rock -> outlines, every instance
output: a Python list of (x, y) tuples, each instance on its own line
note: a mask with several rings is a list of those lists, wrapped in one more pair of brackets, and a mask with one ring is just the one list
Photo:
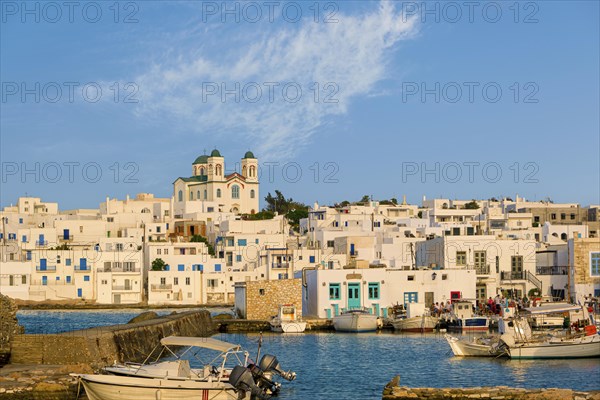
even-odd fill
[(212, 317), (213, 320), (225, 320), (232, 319), (233, 317), (231, 314), (223, 313), (219, 314), (218, 314)]
[(144, 312), (135, 317), (131, 319), (128, 323), (129, 324), (146, 321), (158, 318), (159, 317), (157, 313), (153, 311), (147, 311), (149, 312)]
[(66, 387), (62, 385), (55, 383), (39, 382), (41, 383), (36, 384), (33, 390), (36, 392), (54, 392), (65, 391)]

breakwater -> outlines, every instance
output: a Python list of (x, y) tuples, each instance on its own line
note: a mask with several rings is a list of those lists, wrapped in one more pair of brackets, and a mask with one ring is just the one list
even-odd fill
[(533, 389), (517, 388), (511, 388), (506, 386), (490, 387), (458, 388), (413, 388), (400, 386), (400, 377), (396, 376), (384, 387), (382, 400), (402, 400), (425, 399), (431, 400), (470, 399), (509, 400), (600, 400), (600, 391), (593, 391), (585, 392), (568, 389), (548, 388)]
[[(215, 318), (213, 321), (213, 327), (216, 332), (225, 333), (263, 332), (269, 332), (271, 328), (269, 321), (261, 320), (231, 319), (220, 319)], [(303, 321), (307, 322), (306, 331), (322, 331), (333, 330), (332, 320), (324, 319), (303, 319)]]
[(69, 364), (84, 363), (94, 367), (103, 366), (114, 362), (135, 361), (143, 361), (147, 355), (155, 349), (162, 337), (173, 335), (186, 336), (210, 336), (213, 332), (212, 318), (207, 310), (200, 310), (168, 315), (163, 317), (135, 323), (100, 327), (57, 334), (27, 335), (29, 334), (13, 336), (10, 362), (14, 364)]

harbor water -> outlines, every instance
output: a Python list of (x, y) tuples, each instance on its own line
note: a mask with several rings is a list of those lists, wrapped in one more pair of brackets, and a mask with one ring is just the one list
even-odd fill
[[(293, 382), (284, 382), (279, 398), (283, 400), (328, 399), (380, 399), (383, 387), (395, 375), (401, 375), (401, 385), (412, 387), (464, 387), (503, 386), (529, 388), (547, 388), (554, 387), (578, 390), (600, 390), (600, 359), (556, 360), (513, 360), (489, 358), (458, 358), (453, 356), (442, 334), (403, 334), (383, 331), (378, 333), (356, 334), (327, 332), (296, 334), (278, 334), (267, 332), (263, 333), (261, 354), (273, 354), (277, 356), (283, 369), (296, 371), (298, 378)], [(58, 326), (79, 329), (95, 326), (126, 322), (140, 310), (112, 311), (20, 311), (17, 317), (28, 333), (39, 333), (40, 326), (45, 326), (42, 333), (49, 333), (49, 327)], [(242, 334), (216, 334), (215, 338), (242, 345), (250, 354), (251, 360), (256, 358), (259, 339), (259, 333)], [(194, 358), (189, 358), (193, 368), (202, 364)], [(203, 358), (202, 350), (198, 355), (203, 359), (211, 359), (208, 352)], [(155, 310), (160, 314), (168, 314), (172, 310)]]

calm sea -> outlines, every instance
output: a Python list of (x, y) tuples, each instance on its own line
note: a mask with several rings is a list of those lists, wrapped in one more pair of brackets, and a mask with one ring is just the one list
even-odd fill
[[(461, 359), (453, 356), (443, 336), (438, 334), (399, 334), (386, 331), (372, 334), (310, 333), (291, 335), (267, 333), (263, 335), (262, 354), (268, 353), (276, 355), (285, 371), (291, 369), (298, 374), (297, 380), (291, 383), (285, 382), (279, 398), (283, 400), (380, 399), (383, 387), (395, 375), (401, 375), (401, 385), (413, 387), (451, 387), (504, 386), (531, 388), (559, 387), (580, 390), (600, 390), (600, 359), (526, 361), (486, 358)], [(94, 326), (126, 322), (142, 310), (112, 311), (20, 311), (17, 317), (28, 333), (55, 332)], [(216, 338), (241, 345), (249, 351), (252, 359), (256, 356), (259, 334), (217, 334)], [(172, 310), (156, 310), (160, 314), (168, 314)], [(201, 364), (195, 360), (191, 359), (193, 367)]]

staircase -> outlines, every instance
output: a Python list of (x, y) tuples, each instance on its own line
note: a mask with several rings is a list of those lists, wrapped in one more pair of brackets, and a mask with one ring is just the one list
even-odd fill
[(526, 276), (527, 280), (531, 283), (537, 288), (539, 289), (540, 293), (542, 293), (542, 283), (535, 275), (528, 271), (526, 271)]

